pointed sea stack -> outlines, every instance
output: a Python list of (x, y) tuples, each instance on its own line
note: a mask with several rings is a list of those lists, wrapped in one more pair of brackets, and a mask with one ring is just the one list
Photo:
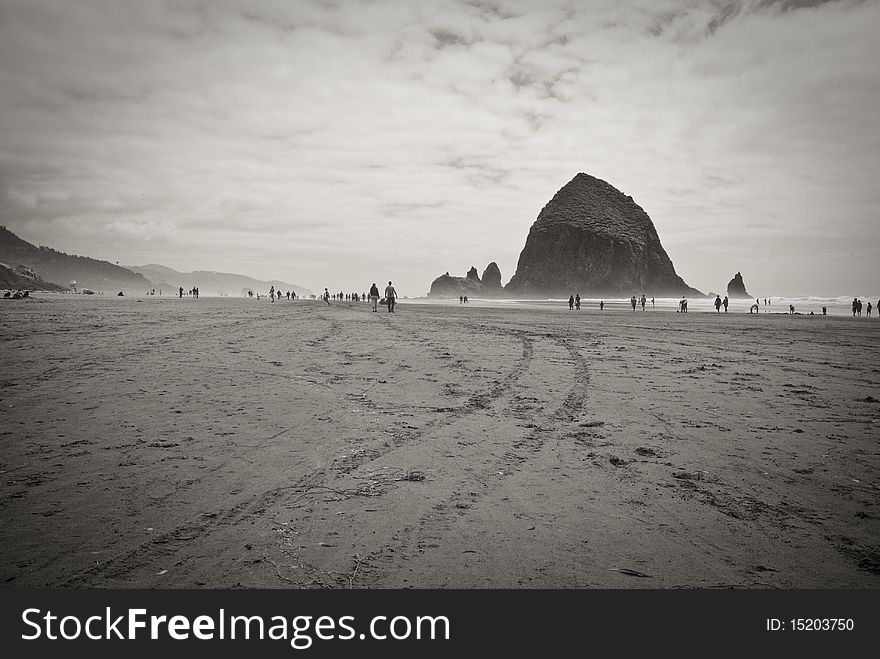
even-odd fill
[(585, 296), (608, 296), (627, 297), (644, 293), (650, 297), (691, 295), (702, 296), (701, 292), (688, 286), (676, 273), (673, 264), (661, 244), (655, 228), (648, 214), (630, 198), (605, 181), (580, 172), (559, 191), (542, 210), (531, 228), (518, 262), (517, 271), (504, 290), (508, 295), (551, 297), (567, 297), (574, 292)]
[(492, 261), (485, 269), (482, 276), (483, 291), (486, 295), (491, 296), (500, 295), (503, 291), (501, 281), (502, 277), (500, 269), (496, 262)]
[(728, 284), (727, 287), (727, 297), (735, 299), (743, 299), (752, 297), (746, 290), (741, 273), (738, 272)]

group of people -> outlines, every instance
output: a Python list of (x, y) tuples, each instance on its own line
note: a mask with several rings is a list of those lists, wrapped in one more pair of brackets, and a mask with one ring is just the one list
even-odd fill
[[(645, 311), (647, 299), (644, 293), (638, 300), (635, 296), (631, 296), (630, 303), (633, 311), (635, 311), (638, 304), (640, 304), (643, 311)], [(653, 297), (651, 298), (652, 310), (655, 306), (655, 299)]]
[[(194, 287), (187, 292), (187, 295), (195, 298), (199, 298), (199, 287)], [(183, 287), (179, 287), (179, 298), (182, 298), (184, 294), (184, 290)]]
[[(630, 303), (633, 311), (635, 311), (638, 305), (640, 304), (643, 311), (646, 309), (647, 297), (643, 294), (639, 299), (634, 295), (630, 298)], [(581, 310), (581, 298), (579, 293), (571, 295), (568, 302), (570, 310)], [(600, 311), (604, 309), (604, 300), (600, 300), (599, 305)], [(651, 300), (652, 308), (655, 308), (655, 300), (652, 296)]]
[[(374, 282), (371, 286), (369, 294), (365, 293), (359, 295), (356, 293), (346, 294), (340, 293), (332, 295), (326, 287), (321, 297), (329, 307), (331, 299), (342, 301), (353, 301), (358, 302), (363, 300), (367, 300), (371, 303), (373, 312), (377, 312), (380, 298), (380, 294), (377, 284)], [(388, 313), (394, 313), (398, 294), (391, 281), (389, 281), (384, 293), (383, 304), (387, 305)]]
[(461, 295), (459, 298), (460, 304), (464, 303), (468, 303), (468, 297), (465, 295)]
[[(857, 298), (854, 298), (852, 304), (852, 311), (853, 317), (862, 315), (863, 304), (861, 300)], [(866, 314), (869, 318), (871, 316), (872, 308), (872, 303), (868, 300), (866, 308)], [(877, 303), (877, 308), (880, 309), (880, 299)]]
[(728, 311), (729, 301), (728, 296), (725, 296), (722, 301), (720, 295), (716, 295), (716, 300), (715, 298), (714, 304), (717, 313), (720, 313), (721, 306), (723, 306), (726, 314)]
[(276, 291), (274, 285), (270, 287), (269, 296), (272, 302), (274, 302), (276, 298), (280, 301), (285, 295), (288, 300), (296, 300), (297, 298), (295, 291), (287, 291), (283, 294), (280, 290)]

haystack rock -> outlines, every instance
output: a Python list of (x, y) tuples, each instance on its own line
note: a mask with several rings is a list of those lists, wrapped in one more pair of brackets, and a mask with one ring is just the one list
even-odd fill
[(654, 225), (647, 213), (630, 198), (608, 183), (584, 173), (579, 173), (555, 195), (543, 209), (532, 226), (519, 259), (516, 273), (505, 288), (505, 293), (520, 296), (565, 297), (576, 292), (583, 296), (610, 296), (627, 297), (644, 293), (650, 297), (691, 295), (702, 296), (701, 292), (689, 286), (676, 274), (673, 264), (661, 244)]
[(738, 272), (728, 284), (727, 287), (727, 294), (729, 298), (750, 298), (752, 297), (746, 290), (741, 274)]

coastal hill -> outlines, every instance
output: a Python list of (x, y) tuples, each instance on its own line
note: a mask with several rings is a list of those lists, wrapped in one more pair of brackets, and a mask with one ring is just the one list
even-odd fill
[(20, 265), (14, 268), (0, 262), (0, 290), (12, 290), (45, 291), (61, 292), (69, 290), (65, 287), (49, 282), (44, 281), (34, 275), (32, 271), (25, 267)]
[(676, 273), (672, 262), (662, 246), (653, 223), (647, 213), (629, 197), (605, 181), (580, 172), (555, 195), (542, 210), (530, 230), (524, 247), (520, 255), (516, 272), (504, 290), (506, 294), (519, 296), (566, 297), (573, 293), (594, 296), (629, 296), (644, 293), (650, 296), (704, 295), (699, 291), (689, 286)]
[(180, 272), (166, 266), (155, 264), (149, 264), (142, 266), (126, 266), (132, 271), (144, 276), (152, 282), (152, 287), (170, 292), (182, 287), (187, 291), (198, 286), (200, 295), (207, 296), (225, 295), (237, 297), (247, 293), (247, 289), (258, 293), (267, 293), (272, 286), (283, 292), (296, 290), (297, 296), (310, 296), (313, 292), (304, 287), (277, 280), (264, 281), (238, 274), (206, 271)]
[(0, 261), (13, 266), (25, 266), (41, 279), (67, 288), (70, 281), (75, 280), (79, 289), (89, 288), (96, 291), (115, 292), (122, 290), (128, 292), (144, 293), (151, 287), (149, 282), (141, 275), (106, 261), (68, 254), (43, 246), (38, 247), (20, 238), (4, 226), (0, 226)]

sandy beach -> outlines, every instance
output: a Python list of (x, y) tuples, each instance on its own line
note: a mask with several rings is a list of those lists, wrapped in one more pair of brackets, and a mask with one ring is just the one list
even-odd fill
[(597, 311), (401, 304), (394, 315), (361, 304), (215, 299), (93, 299), (59, 296), (0, 304), (0, 403), (0, 583), (7, 587), (490, 587), (811, 588), (880, 587), (880, 319), (774, 315)]

